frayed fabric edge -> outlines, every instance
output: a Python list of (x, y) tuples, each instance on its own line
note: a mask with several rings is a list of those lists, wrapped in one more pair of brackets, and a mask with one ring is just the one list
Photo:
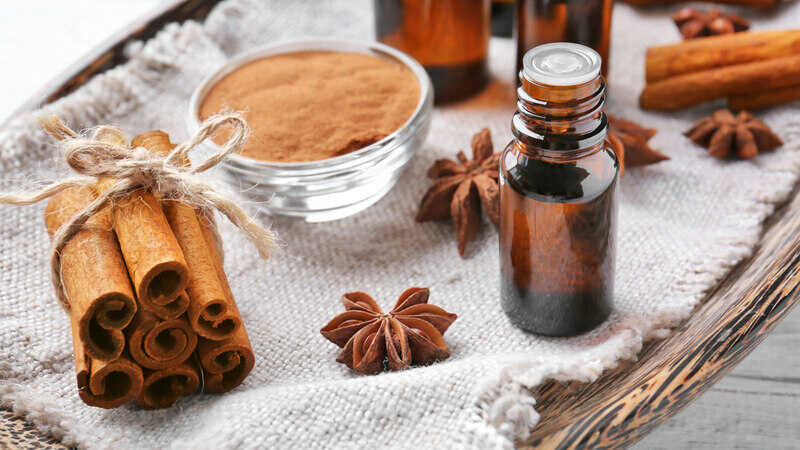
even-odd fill
[(91, 442), (94, 445), (104, 448), (114, 447), (114, 442), (108, 442), (108, 437), (95, 433), (91, 427), (84, 427), (72, 417), (63, 413), (60, 408), (50, 406), (48, 402), (40, 401), (35, 393), (31, 392), (22, 384), (0, 380), (0, 406), (8, 409), (34, 424), (38, 430), (61, 441), (62, 444), (69, 446), (84, 446)]

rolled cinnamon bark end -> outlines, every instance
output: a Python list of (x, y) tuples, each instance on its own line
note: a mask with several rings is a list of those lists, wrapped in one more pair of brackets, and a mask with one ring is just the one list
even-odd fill
[(146, 309), (154, 314), (163, 320), (171, 320), (176, 319), (183, 315), (188, 308), (190, 300), (185, 291), (181, 291), (178, 296), (164, 304), (158, 304), (152, 303), (148, 305)]
[(721, 67), (800, 54), (800, 29), (789, 30), (737, 33), (693, 39), (674, 44), (651, 47), (647, 49), (645, 67), (646, 81), (650, 83), (679, 75)]
[(195, 350), (197, 343), (197, 336), (184, 317), (162, 321), (154, 314), (147, 311), (139, 311), (127, 332), (129, 343), (129, 351), (134, 361), (146, 368), (156, 370), (178, 365), (187, 360)]
[(112, 361), (105, 361), (90, 359), (91, 375), (86, 371), (79, 371), (77, 376), (79, 393), (80, 398), (88, 405), (109, 409), (119, 407), (137, 396), (141, 391), (143, 383), (142, 369), (124, 356)]
[[(111, 226), (111, 212), (106, 208), (88, 220), (83, 229), (68, 241), (60, 255), (62, 281), (70, 307), (70, 315), (79, 325), (74, 331), (85, 347), (89, 357), (99, 360), (110, 360), (118, 358), (122, 353), (125, 342), (122, 329), (130, 323), (137, 309), (124, 261)], [(45, 221), (48, 232), (51, 236), (75, 214), (94, 200), (98, 194), (90, 187), (68, 189), (56, 195), (49, 202), (45, 211)]]
[(198, 351), (204, 375), (204, 391), (211, 393), (222, 393), (230, 391), (242, 383), (254, 366), (254, 354), (248, 337), (244, 327), (242, 325), (232, 338), (222, 341), (216, 341), (200, 338), (198, 345)]
[(198, 390), (200, 382), (198, 370), (192, 362), (188, 361), (176, 366), (156, 371), (146, 371), (142, 389), (137, 398), (137, 404), (146, 409), (166, 408), (172, 406), (179, 398), (190, 395)]
[(792, 56), (730, 66), (677, 76), (646, 85), (640, 96), (640, 106), (645, 109), (660, 110), (672, 110), (696, 105), (705, 102), (734, 95), (750, 94), (767, 89), (775, 89), (795, 85), (800, 77), (800, 55)]
[(748, 110), (749, 111), (770, 107), (798, 100), (800, 100), (800, 85), (765, 90), (744, 95), (733, 95), (728, 98), (728, 105), (731, 110), (738, 111)]
[(76, 378), (79, 396), (86, 405), (109, 409), (119, 407), (140, 394), (142, 388), (143, 377), (141, 368), (132, 362), (125, 356), (121, 356), (112, 361), (104, 361), (92, 358), (86, 354), (84, 346), (78, 331), (80, 324), (73, 318), (71, 322), (72, 326), (75, 364), (76, 368)]
[[(181, 248), (189, 269), (189, 278), (186, 289), (190, 300), (187, 312), (189, 322), (198, 335), (213, 340), (222, 340), (234, 335), (241, 326), (241, 317), (232, 296), (227, 295), (225, 277), (217, 269), (215, 249), (210, 248), (204, 237), (203, 228), (198, 218), (198, 212), (190, 205), (172, 200), (163, 200), (162, 207), (168, 222)], [(145, 147), (153, 153), (162, 156), (168, 154), (173, 147), (167, 134), (156, 129), (142, 134), (132, 139), (132, 145)]]

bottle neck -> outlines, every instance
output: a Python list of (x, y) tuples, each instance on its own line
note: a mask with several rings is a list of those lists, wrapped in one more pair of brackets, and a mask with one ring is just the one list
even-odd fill
[(605, 113), (605, 103), (606, 89), (604, 79), (599, 76), (595, 79), (584, 84), (573, 86), (551, 86), (538, 84), (527, 79), (521, 75), (521, 85), (518, 89), (517, 111), (512, 120), (512, 131), (516, 138), (519, 150), (529, 156), (558, 160), (576, 159), (602, 149), (608, 130), (608, 120)]

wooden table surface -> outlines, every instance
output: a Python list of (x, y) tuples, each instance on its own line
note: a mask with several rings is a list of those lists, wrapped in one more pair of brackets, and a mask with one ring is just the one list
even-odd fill
[[(682, 448), (705, 449), (795, 449), (800, 448), (800, 353), (800, 313), (794, 312), (780, 324), (753, 353), (697, 401), (643, 439), (634, 447), (640, 449), (667, 449)], [(162, 0), (74, 0), (70, 2), (55, 0), (39, 0), (35, 2), (18, 2), (0, 17), (0, 52), (7, 60), (17, 62), (0, 73), (0, 84), (17, 88), (6, 90), (0, 98), (0, 122), (48, 80), (130, 21), (159, 5)], [(10, 419), (7, 411), (0, 413), (0, 449), (12, 444), (3, 425), (11, 425), (25, 435), (37, 435), (36, 430), (23, 421)], [(41, 34), (29, 34), (33, 24)], [(56, 442), (45, 438), (42, 442), (51, 445)]]

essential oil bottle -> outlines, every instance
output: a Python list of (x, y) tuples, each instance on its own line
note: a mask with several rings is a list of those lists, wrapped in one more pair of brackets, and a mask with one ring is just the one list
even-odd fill
[(517, 109), (512, 121), (514, 139), (505, 149), (500, 159), (501, 211), (500, 231), (501, 297), (503, 309), (513, 324), (527, 331), (548, 336), (570, 336), (588, 331), (604, 321), (612, 310), (615, 258), (617, 210), (617, 188), (620, 166), (617, 154), (606, 141), (608, 122), (605, 112), (605, 83), (601, 74), (601, 56), (595, 51), (582, 45), (570, 43), (553, 43), (535, 47), (525, 54), (520, 75)]

